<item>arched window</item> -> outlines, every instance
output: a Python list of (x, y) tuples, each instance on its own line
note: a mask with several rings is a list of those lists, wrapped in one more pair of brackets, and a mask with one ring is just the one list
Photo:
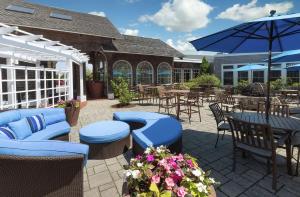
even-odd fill
[(153, 69), (152, 65), (148, 62), (146, 61), (142, 61), (144, 62), (140, 62), (137, 66), (136, 73), (136, 83), (139, 84), (152, 84), (153, 82)]
[(168, 84), (172, 83), (172, 68), (169, 64), (164, 62), (164, 63), (159, 64), (158, 68), (157, 69), (157, 80), (158, 84)]
[(115, 62), (113, 66), (113, 79), (119, 78), (123, 78), (127, 80), (130, 85), (132, 82), (132, 68), (130, 63), (124, 60), (120, 60), (116, 62)]

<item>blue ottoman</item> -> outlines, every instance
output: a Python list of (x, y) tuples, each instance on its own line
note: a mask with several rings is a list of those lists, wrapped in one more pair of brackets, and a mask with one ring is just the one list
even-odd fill
[(90, 124), (80, 129), (79, 134), (81, 143), (89, 145), (89, 159), (105, 159), (114, 157), (119, 155), (127, 151), (130, 147), (130, 129), (128, 124), (120, 121), (101, 121), (94, 123)]

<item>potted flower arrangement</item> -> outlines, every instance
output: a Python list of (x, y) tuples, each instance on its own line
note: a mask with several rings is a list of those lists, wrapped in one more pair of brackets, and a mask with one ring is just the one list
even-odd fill
[(177, 155), (171, 154), (169, 150), (162, 146), (157, 148), (147, 148), (143, 155), (139, 155), (135, 158), (131, 159), (130, 165), (125, 167), (125, 181), (123, 191), (123, 196), (135, 196), (146, 197), (150, 196), (163, 197), (171, 197), (175, 196), (184, 197), (192, 196), (199, 197), (208, 197), (217, 196), (213, 187), (215, 183), (214, 179), (210, 178), (208, 173), (206, 173), (200, 169), (196, 161), (196, 159), (186, 154), (185, 155), (179, 154)]
[(78, 121), (80, 110), (80, 101), (74, 100), (66, 101), (60, 100), (58, 103), (58, 107), (66, 109), (65, 110), (66, 118), (68, 123), (72, 126), (76, 126)]

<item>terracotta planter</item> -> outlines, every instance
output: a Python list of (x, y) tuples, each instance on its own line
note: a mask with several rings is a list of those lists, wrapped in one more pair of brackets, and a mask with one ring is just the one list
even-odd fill
[(88, 97), (92, 99), (99, 99), (103, 97), (104, 93), (104, 82), (98, 81), (88, 81), (86, 82)]
[(76, 107), (65, 107), (65, 112), (67, 121), (70, 125), (71, 126), (75, 126), (77, 125), (80, 111), (80, 107), (74, 108)]
[[(122, 197), (131, 197), (131, 193), (130, 195), (127, 185), (127, 184), (126, 182), (123, 183), (122, 192)], [(210, 193), (209, 197), (216, 197), (216, 193), (214, 188), (212, 185), (210, 188)]]

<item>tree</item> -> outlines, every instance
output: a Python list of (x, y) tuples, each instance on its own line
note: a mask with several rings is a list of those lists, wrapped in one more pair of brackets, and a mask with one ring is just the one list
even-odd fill
[(207, 60), (205, 57), (205, 55), (202, 59), (202, 64), (201, 62), (200, 68), (201, 74), (211, 74), (211, 65)]

